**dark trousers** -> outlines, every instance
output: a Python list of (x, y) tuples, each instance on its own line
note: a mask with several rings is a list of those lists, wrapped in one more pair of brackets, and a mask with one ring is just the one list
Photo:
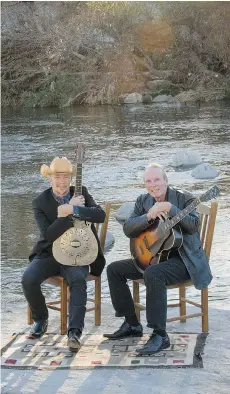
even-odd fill
[(179, 256), (175, 256), (166, 261), (159, 264), (150, 266), (145, 270), (143, 276), (136, 268), (131, 259), (122, 260), (111, 263), (107, 268), (107, 273), (112, 303), (118, 317), (125, 316), (131, 316), (135, 314), (135, 308), (127, 280), (144, 279), (146, 290), (146, 310), (147, 326), (151, 328), (164, 330), (166, 329), (167, 309), (167, 286), (176, 284), (190, 279), (189, 274), (183, 262)]
[(51, 276), (60, 275), (65, 278), (69, 286), (70, 291), (69, 314), (69, 329), (76, 328), (82, 331), (84, 327), (84, 321), (86, 309), (87, 295), (87, 276), (89, 272), (89, 266), (67, 266), (59, 264), (53, 257), (49, 257), (45, 258), (35, 258), (30, 264), (25, 271), (22, 278), (22, 285), (24, 294), (31, 309), (33, 319), (35, 322), (48, 318), (48, 310), (41, 289), (41, 283), (43, 282)]

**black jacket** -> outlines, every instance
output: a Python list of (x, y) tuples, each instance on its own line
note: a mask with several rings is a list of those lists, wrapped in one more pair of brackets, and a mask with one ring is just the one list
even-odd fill
[[(59, 205), (53, 196), (52, 189), (51, 187), (40, 194), (33, 200), (32, 205), (36, 222), (40, 231), (40, 237), (32, 252), (29, 257), (30, 262), (36, 257), (42, 258), (52, 256), (52, 243), (66, 231), (73, 226), (73, 223), (70, 216), (59, 218), (57, 218), (57, 210)], [(103, 223), (105, 219), (105, 211), (98, 205), (97, 205), (93, 198), (88, 192), (87, 188), (83, 186), (82, 189), (82, 193), (85, 199), (85, 206), (79, 206), (79, 219), (85, 221), (92, 222), (91, 228), (98, 242), (99, 249), (97, 258), (90, 266), (90, 273), (96, 276), (100, 276), (105, 265), (105, 260), (99, 241), (94, 224), (92, 223)], [(74, 187), (70, 186), (70, 199), (74, 193)]]
[[(200, 222), (199, 214), (194, 210), (183, 218), (179, 223), (183, 234), (183, 243), (178, 251), (189, 273), (194, 285), (197, 289), (201, 289), (207, 287), (212, 280), (212, 276), (208, 262), (201, 244), (199, 231), (198, 230)], [(125, 223), (123, 228), (125, 235), (131, 238), (135, 238), (143, 231), (147, 229), (150, 225), (147, 219), (147, 214), (149, 210), (157, 201), (149, 194), (142, 194), (137, 198), (134, 210), (130, 217)], [(173, 204), (169, 214), (170, 217), (174, 217), (194, 200), (194, 197), (189, 193), (168, 186), (166, 200)]]

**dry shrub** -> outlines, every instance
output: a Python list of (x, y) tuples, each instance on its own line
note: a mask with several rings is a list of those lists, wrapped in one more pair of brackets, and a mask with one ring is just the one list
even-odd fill
[(150, 21), (145, 23), (139, 27), (137, 33), (137, 37), (138, 43), (142, 50), (147, 52), (160, 53), (165, 52), (172, 44), (174, 39), (172, 29), (169, 24), (165, 23), (165, 22), (161, 20), (154, 24)]
[(193, 87), (203, 83), (208, 84), (208, 83), (219, 84), (226, 83), (225, 76), (229, 75), (230, 65), (230, 31), (229, 27), (230, 13), (230, 3), (226, 2), (205, 2), (167, 2), (167, 4), (160, 4), (163, 19), (170, 25), (173, 31), (175, 39), (169, 51), (167, 51), (164, 57), (156, 59), (157, 63), (163, 63), (165, 67), (172, 68), (175, 72), (174, 74), (177, 81), (182, 81), (186, 87)]
[(230, 6), (228, 2), (138, 2), (134, 1), (120, 2), (61, 2), (2, 2), (2, 105), (26, 104), (36, 106), (56, 105), (63, 106), (79, 103), (93, 104), (117, 101), (120, 94), (136, 91), (144, 91), (145, 83), (153, 74), (162, 75), (157, 69), (167, 71), (165, 75), (171, 75), (172, 82), (181, 84), (183, 88), (224, 84), (229, 75), (230, 59), (230, 39), (229, 18)]

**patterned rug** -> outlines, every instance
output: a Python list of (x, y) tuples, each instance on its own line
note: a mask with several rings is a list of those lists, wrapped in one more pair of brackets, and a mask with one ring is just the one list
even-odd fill
[(203, 368), (202, 354), (207, 334), (181, 333), (169, 333), (171, 344), (170, 348), (151, 356), (140, 356), (134, 351), (148, 340), (149, 336), (147, 333), (141, 338), (127, 338), (115, 341), (107, 340), (101, 335), (85, 335), (82, 339), (82, 346), (78, 353), (72, 353), (67, 346), (67, 337), (52, 333), (45, 334), (41, 339), (34, 340), (28, 339), (27, 334), (23, 333), (14, 336), (10, 342), (2, 349), (1, 368), (30, 369), (79, 369), (101, 367), (112, 368), (110, 367), (125, 368), (148, 367), (155, 368), (196, 367)]

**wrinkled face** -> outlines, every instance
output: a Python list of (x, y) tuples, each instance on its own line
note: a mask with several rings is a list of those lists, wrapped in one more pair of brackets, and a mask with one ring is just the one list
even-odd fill
[(168, 183), (168, 178), (163, 176), (164, 175), (161, 168), (157, 168), (151, 167), (145, 171), (144, 176), (144, 180), (146, 188), (148, 192), (148, 193), (154, 197), (156, 201), (164, 201), (167, 189)]
[(61, 197), (63, 197), (68, 193), (71, 181), (71, 175), (66, 173), (55, 173), (57, 174), (51, 175), (49, 179), (54, 193), (58, 196)]

